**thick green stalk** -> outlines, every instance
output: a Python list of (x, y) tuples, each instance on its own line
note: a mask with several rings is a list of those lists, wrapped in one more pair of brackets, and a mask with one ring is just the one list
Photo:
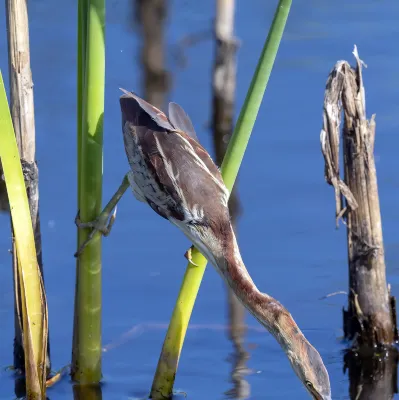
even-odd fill
[(42, 278), (38, 265), (31, 217), (22, 168), (12, 121), (10, 113), (1, 72), (0, 73), (0, 159), (2, 164), (9, 201), (18, 262), (18, 274), (20, 281), (21, 295), (22, 328), (25, 359), (26, 389), (28, 399), (45, 399), (47, 332), (47, 315), (46, 300)]
[[(227, 188), (231, 191), (233, 187), (254, 125), (276, 56), (291, 6), (292, 0), (280, 0), (266, 41), (233, 134), (228, 146), (221, 169), (223, 178)], [(190, 317), (206, 266), (206, 259), (197, 249), (192, 248), (192, 260), (195, 266), (189, 262), (170, 323), (159, 360), (151, 391), (151, 398), (158, 400), (159, 399), (169, 398), (172, 394), (176, 371)]]
[[(86, 27), (83, 21), (79, 21), (79, 29), (86, 29), (86, 33), (82, 30), (78, 36), (81, 41), (78, 50), (81, 54), (80, 67), (80, 81), (83, 98), (80, 104), (81, 109), (82, 127), (78, 144), (79, 190), (79, 203), (80, 217), (83, 222), (95, 220), (101, 211), (102, 190), (103, 126), (105, 73), (105, 0), (80, 0), (86, 5), (79, 5), (79, 17), (83, 18), (86, 9)], [(101, 234), (96, 234), (77, 260), (77, 272), (76, 281), (74, 331), (72, 358), (72, 378), (81, 383), (98, 383), (101, 379)], [(79, 229), (78, 234), (78, 243), (79, 247), (87, 239), (90, 229)], [(82, 55), (85, 49), (85, 57)]]
[[(77, 58), (77, 207), (79, 210), (80, 202), (81, 176), (81, 164), (83, 117), (83, 103), (85, 82), (86, 58), (86, 47), (87, 25), (87, 15), (88, 1), (84, 0), (78, 0), (78, 9)], [(74, 327), (78, 327), (78, 302), (76, 298), (79, 291), (78, 269), (77, 268), (75, 290), (74, 315)], [(75, 328), (74, 328), (72, 348), (72, 353), (77, 352), (78, 351), (77, 342), (78, 336), (75, 332)], [(79, 232), (76, 237), (77, 239), (77, 246), (79, 249)]]
[(78, 169), (77, 180), (78, 184), (77, 188), (78, 196), (78, 203), (79, 205), (80, 194), (81, 160), (81, 156), (83, 120), (83, 104), (85, 81), (86, 57), (86, 47), (87, 25), (88, 0), (78, 0), (78, 40), (77, 47), (78, 45), (77, 64), (77, 161)]

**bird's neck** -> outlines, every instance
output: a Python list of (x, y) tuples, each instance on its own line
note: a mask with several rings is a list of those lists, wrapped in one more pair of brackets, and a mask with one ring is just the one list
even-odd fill
[(242, 260), (237, 242), (232, 229), (225, 243), (222, 254), (216, 258), (217, 267), (224, 279), (235, 294), (245, 307), (276, 339), (286, 353), (296, 351), (305, 338), (287, 309), (280, 303), (272, 297), (259, 291), (250, 276)]

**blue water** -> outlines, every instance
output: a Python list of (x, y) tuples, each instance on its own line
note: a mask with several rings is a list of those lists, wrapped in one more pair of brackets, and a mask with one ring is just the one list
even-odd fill
[[(325, 294), (347, 289), (347, 270), (345, 229), (335, 230), (333, 189), (324, 182), (324, 168), (319, 141), (321, 113), (326, 77), (336, 61), (345, 59), (353, 63), (352, 49), (355, 43), (368, 67), (364, 72), (368, 112), (377, 114), (376, 155), (388, 274), (394, 296), (399, 296), (399, 243), (397, 238), (399, 190), (398, 128), (399, 4), (395, 1), (295, 0), (265, 98), (241, 169), (239, 189), (244, 212), (239, 222), (239, 242), (245, 263), (260, 289), (276, 297), (289, 309), (308, 338), (321, 353), (330, 374), (334, 399), (348, 399), (348, 377), (343, 374), (342, 349), (342, 308), (346, 303), (346, 295), (339, 295), (320, 301)], [(40, 172), (40, 200), (46, 284), (49, 308), (53, 368), (57, 369), (70, 362), (75, 272), (76, 154), (76, 73), (76, 1), (29, 1), (32, 65), (35, 93), (37, 156)], [(128, 193), (121, 201), (112, 234), (103, 241), (103, 344), (108, 348), (103, 357), (103, 400), (119, 400), (145, 396), (150, 387), (166, 329), (186, 265), (183, 255), (189, 244), (181, 233)], [(226, 324), (226, 295), (222, 281), (213, 268), (208, 268), (196, 303), (178, 371), (175, 388), (186, 392), (189, 400), (220, 399), (231, 387), (230, 378), (232, 346), (221, 326)], [(104, 178), (104, 202), (110, 198), (128, 168), (120, 129), (119, 86), (138, 91), (142, 87), (138, 35), (131, 28), (131, 0), (107, 1), (107, 37)], [(252, 399), (308, 399), (276, 341), (249, 316), (245, 343), (250, 355), (247, 377)], [(201, 142), (211, 151), (211, 136), (209, 131), (213, 45), (212, 41), (204, 41), (186, 50), (188, 65), (182, 70), (171, 55), (166, 60), (174, 79), (169, 97), (182, 105), (191, 117)], [(277, 2), (239, 0), (236, 12), (236, 35), (241, 41), (238, 57), (237, 98), (236, 109), (239, 113)], [(12, 363), (13, 311), (9, 223), (7, 216), (0, 214), (0, 366), (0, 399), (13, 399), (13, 377), (2, 368)], [(176, 0), (170, 4), (165, 44), (170, 54), (178, 40), (184, 36), (211, 28), (214, 9), (214, 1), (191, 2)], [(4, 10), (0, 10), (0, 68), (8, 82)], [(52, 400), (72, 399), (72, 387), (66, 378), (47, 393)]]

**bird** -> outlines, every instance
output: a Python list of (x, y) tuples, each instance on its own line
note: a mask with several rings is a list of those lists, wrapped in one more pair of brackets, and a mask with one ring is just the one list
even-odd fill
[[(134, 196), (141, 202), (148, 204), (157, 214), (177, 227), (182, 232), (216, 269), (244, 306), (266, 330), (272, 334), (286, 354), (292, 368), (312, 398), (316, 400), (331, 400), (331, 392), (328, 372), (319, 353), (308, 341), (286, 308), (274, 298), (260, 291), (255, 284), (245, 266), (232, 226), (228, 206), (229, 192), (225, 185), (220, 171), (205, 148), (200, 144), (191, 120), (181, 106), (173, 102), (169, 103), (168, 116), (163, 112), (134, 93), (121, 89), (124, 94), (119, 98), (122, 117), (122, 128), (125, 151), (130, 167), (127, 177)], [(109, 234), (109, 230), (99, 227), (95, 224), (89, 225)]]
[(275, 338), (285, 352), (293, 369), (313, 399), (320, 400), (328, 400), (332, 398), (328, 373), (318, 352), (307, 340), (286, 308), (279, 302), (267, 294), (260, 292), (250, 276), (243, 262), (231, 222), (228, 206), (229, 192), (224, 183), (220, 171), (209, 154), (199, 142), (192, 123), (185, 111), (176, 103), (170, 102), (167, 115), (132, 92), (125, 91), (120, 100), (122, 119), (122, 130), (126, 154), (131, 170), (128, 176), (130, 185), (137, 200), (148, 204), (157, 214), (166, 219), (182, 231), (194, 245), (216, 269), (244, 306)]

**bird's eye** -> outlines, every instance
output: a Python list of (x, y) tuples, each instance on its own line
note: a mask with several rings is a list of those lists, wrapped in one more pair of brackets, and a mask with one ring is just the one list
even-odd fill
[(314, 387), (314, 386), (310, 381), (306, 381), (305, 383), (307, 387), (307, 388), (312, 395), (312, 398), (315, 400), (322, 400), (323, 398), (317, 391)]

